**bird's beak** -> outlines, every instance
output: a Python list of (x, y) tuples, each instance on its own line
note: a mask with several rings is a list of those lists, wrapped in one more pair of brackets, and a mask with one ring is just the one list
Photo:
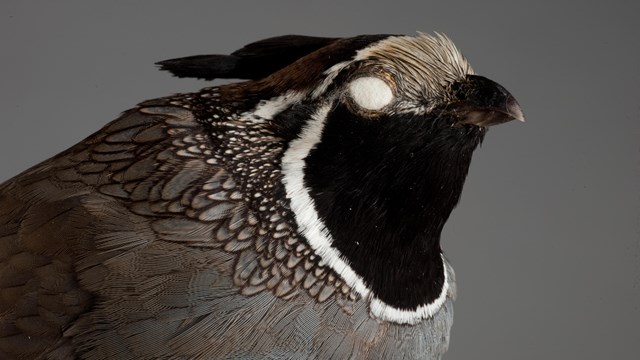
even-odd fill
[(471, 124), (484, 127), (499, 124), (513, 120), (525, 121), (525, 117), (519, 104), (515, 98), (503, 87), (497, 83), (482, 76), (469, 75), (465, 81), (456, 84), (454, 89), (457, 99), (448, 110), (455, 112), (458, 119), (457, 124)]

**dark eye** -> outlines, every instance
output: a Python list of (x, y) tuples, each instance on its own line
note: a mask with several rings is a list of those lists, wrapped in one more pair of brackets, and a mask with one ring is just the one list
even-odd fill
[(348, 86), (350, 96), (354, 103), (366, 110), (372, 111), (376, 111), (380, 110), (392, 102), (394, 98), (393, 90), (386, 81), (376, 77), (359, 77), (352, 81)]

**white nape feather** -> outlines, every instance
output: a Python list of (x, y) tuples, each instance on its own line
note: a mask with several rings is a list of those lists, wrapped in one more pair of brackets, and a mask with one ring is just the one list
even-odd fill
[(349, 85), (349, 92), (355, 103), (364, 109), (376, 111), (381, 109), (388, 105), (392, 101), (394, 97), (392, 89), (384, 80), (374, 77), (361, 77), (352, 81)]

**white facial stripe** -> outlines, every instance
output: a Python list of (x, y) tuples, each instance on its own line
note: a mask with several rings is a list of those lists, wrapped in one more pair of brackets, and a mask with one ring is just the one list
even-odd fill
[(388, 84), (384, 81), (375, 77), (362, 77), (354, 80), (349, 84), (349, 91), (352, 98), (356, 104), (367, 110), (379, 110), (389, 104), (393, 99), (393, 92)]
[(290, 91), (285, 94), (276, 98), (272, 99), (268, 101), (264, 101), (260, 102), (256, 108), (252, 111), (253, 115), (263, 119), (271, 120), (275, 115), (279, 113), (285, 109), (289, 106), (299, 101), (304, 95), (304, 94), (298, 92)]
[(317, 88), (313, 90), (312, 95), (313, 98), (316, 98), (323, 94), (334, 80), (339, 73), (346, 67), (352, 63), (352, 60), (346, 61), (335, 64), (324, 72), (325, 78), (322, 82)]
[(325, 226), (320, 220), (313, 201), (309, 195), (309, 191), (304, 185), (304, 174), (305, 160), (309, 153), (320, 141), (325, 121), (332, 104), (328, 103), (322, 106), (310, 119), (299, 137), (291, 142), (289, 147), (283, 156), (282, 165), (283, 182), (300, 232), (304, 235), (316, 255), (320, 256), (324, 263), (338, 273), (348, 285), (352, 287), (362, 296), (367, 296), (371, 290), (366, 288), (363, 281), (342, 258), (341, 254), (332, 246), (331, 236)]
[(337, 249), (332, 246), (333, 240), (329, 232), (319, 217), (309, 191), (304, 185), (304, 176), (305, 160), (311, 151), (321, 140), (321, 136), (328, 114), (332, 107), (333, 103), (326, 103), (319, 108), (315, 114), (308, 120), (299, 137), (291, 142), (282, 159), (283, 184), (297, 223), (298, 230), (306, 239), (316, 255), (320, 256), (324, 265), (336, 272), (344, 281), (348, 285), (369, 302), (371, 315), (376, 318), (401, 324), (415, 324), (434, 315), (442, 306), (446, 299), (449, 288), (449, 282), (446, 263), (443, 258), (445, 275), (443, 288), (439, 296), (434, 302), (422, 305), (414, 310), (402, 310), (388, 305), (375, 297), (359, 275), (353, 270)]

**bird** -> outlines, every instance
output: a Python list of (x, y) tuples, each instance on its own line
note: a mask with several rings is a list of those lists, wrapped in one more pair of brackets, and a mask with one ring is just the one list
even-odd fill
[(451, 40), (441, 33), (408, 35), (364, 35), (348, 37), (279, 36), (253, 42), (228, 55), (199, 55), (160, 61), (158, 67), (180, 78), (237, 79), (233, 82), (141, 102), (76, 145), (0, 184), (0, 359), (441, 359), (448, 350), (456, 289), (454, 270), (441, 249), (441, 231), (459, 201), (474, 150), (481, 144), (490, 126), (525, 118), (518, 102), (503, 86), (476, 73)]

